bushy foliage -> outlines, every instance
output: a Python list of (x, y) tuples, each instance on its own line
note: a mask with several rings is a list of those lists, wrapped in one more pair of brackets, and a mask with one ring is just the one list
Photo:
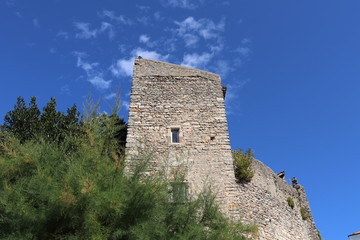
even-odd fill
[(303, 207), (300, 208), (300, 213), (303, 220), (307, 220), (308, 216), (308, 214), (305, 208)]
[(237, 151), (233, 151), (233, 161), (235, 176), (238, 181), (243, 182), (250, 182), (252, 178), (254, 175), (254, 173), (251, 167), (252, 162), (254, 158), (254, 155), (251, 149), (249, 149), (245, 152), (242, 152), (242, 149), (239, 148)]
[(26, 105), (25, 101), (22, 97), (18, 97), (17, 102), (13, 109), (6, 114), (4, 120), (3, 131), (11, 132), (22, 143), (30, 140), (41, 139), (53, 142), (61, 142), (69, 135), (80, 135), (81, 123), (79, 116), (80, 114), (77, 109), (76, 105), (68, 109), (66, 114), (56, 110), (56, 99), (52, 98), (50, 100), (44, 108), (42, 112), (39, 109), (36, 102), (36, 97), (32, 97), (28, 107)]
[(290, 197), (288, 197), (287, 200), (288, 205), (293, 209), (295, 206), (294, 200)]
[[(140, 160), (131, 171), (124, 174), (123, 155), (118, 155), (118, 142), (114, 134), (121, 128), (118, 118), (97, 115), (85, 120), (81, 126), (81, 135), (69, 135), (60, 142), (48, 141), (46, 137), (31, 138), (25, 141), (8, 131), (2, 132), (1, 138), (0, 169), (0, 239), (107, 239), (136, 240), (157, 239), (161, 240), (210, 239), (245, 239), (254, 231), (254, 227), (232, 222), (223, 216), (216, 205), (214, 195), (206, 189), (199, 195), (179, 204), (169, 200), (172, 193), (169, 189), (170, 181), (160, 172), (151, 176), (145, 175), (147, 163), (152, 160), (150, 154), (144, 154), (136, 158)], [(68, 146), (75, 142), (77, 147), (70, 152)]]

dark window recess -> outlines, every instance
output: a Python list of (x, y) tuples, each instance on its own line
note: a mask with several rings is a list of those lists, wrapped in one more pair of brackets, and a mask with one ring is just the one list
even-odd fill
[(187, 183), (183, 182), (172, 182), (171, 185), (171, 193), (172, 201), (176, 203), (184, 203), (188, 198), (188, 188)]
[(179, 143), (179, 129), (171, 129), (172, 139), (172, 143)]

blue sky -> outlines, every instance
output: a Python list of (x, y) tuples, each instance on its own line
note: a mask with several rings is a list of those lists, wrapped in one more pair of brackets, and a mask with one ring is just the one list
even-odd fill
[(347, 239), (347, 235), (360, 229), (358, 219), (360, 215), (358, 190), (360, 165), (359, 157), (360, 141), (360, 81), (360, 2), (356, 0), (305, 0), (301, 1), (285, 0), (264, 1), (256, 0), (155, 0), (119, 1), (111, 0), (97, 1), (91, 0), (65, 1), (57, 0), (37, 1), (15, 0), (0, 0), (0, 71), (1, 75), (0, 102), (0, 120), (12, 108), (18, 95), (29, 101), (30, 96), (37, 96), (41, 108), (52, 97), (57, 98), (59, 110), (63, 110), (76, 103), (81, 109), (85, 98), (91, 92), (94, 98), (103, 98), (102, 110), (107, 112), (117, 90), (121, 90), (122, 106), (121, 115), (126, 118), (131, 84), (132, 62), (136, 55), (202, 69), (220, 74), (229, 91), (226, 100), (231, 143), (233, 148), (253, 148), (257, 158), (277, 172), (285, 169), (288, 179), (294, 176), (305, 186), (317, 226), (326, 240)]

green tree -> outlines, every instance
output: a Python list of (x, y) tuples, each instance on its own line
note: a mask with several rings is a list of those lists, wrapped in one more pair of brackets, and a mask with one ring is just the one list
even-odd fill
[[(104, 239), (137, 240), (157, 239), (162, 240), (183, 240), (188, 239), (203, 240), (246, 240), (257, 228), (245, 225), (240, 222), (232, 222), (222, 215), (216, 203), (214, 194), (207, 190), (180, 203), (170, 201), (171, 192), (169, 188), (171, 182), (161, 171), (149, 176), (146, 172), (148, 163), (153, 160), (151, 153), (133, 157), (141, 160), (128, 172), (124, 174), (124, 165), (120, 164), (116, 153), (118, 141), (114, 136), (119, 129), (117, 125), (119, 119), (109, 116), (96, 114), (81, 125), (81, 134), (76, 136), (80, 144), (72, 151), (68, 151), (69, 140), (71, 144), (74, 138), (66, 137), (62, 142), (46, 141), (27, 141), (23, 143), (10, 134), (4, 135), (6, 147), (0, 153), (0, 239)], [(49, 119), (56, 119), (53, 101), (46, 111)]]
[(14, 106), (14, 110), (10, 111), (5, 115), (3, 129), (5, 131), (12, 132), (22, 143), (33, 138), (39, 133), (40, 125), (39, 127), (40, 112), (37, 106), (36, 101), (36, 97), (32, 97), (28, 108), (25, 102), (22, 97), (18, 97), (16, 105)]
[(77, 109), (76, 105), (68, 109), (66, 114), (65, 114), (56, 110), (56, 99), (52, 97), (43, 110), (41, 114), (36, 102), (36, 97), (32, 97), (28, 107), (22, 97), (18, 97), (16, 105), (14, 106), (14, 110), (9, 111), (5, 116), (4, 120), (4, 124), (1, 129), (2, 132), (12, 133), (22, 143), (31, 140), (41, 140), (43, 139), (47, 141), (58, 142), (62, 142), (65, 138), (70, 136), (73, 137), (81, 134), (81, 127), (82, 123), (80, 120), (80, 114)]

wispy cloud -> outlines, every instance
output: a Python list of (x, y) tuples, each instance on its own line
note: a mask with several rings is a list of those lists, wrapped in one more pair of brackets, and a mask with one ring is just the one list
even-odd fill
[(130, 76), (132, 75), (134, 60), (136, 57), (140, 56), (144, 58), (147, 58), (155, 60), (165, 61), (168, 59), (169, 55), (162, 55), (159, 53), (155, 51), (151, 51), (145, 50), (141, 48), (136, 48), (138, 49), (134, 49), (131, 53), (131, 57), (129, 58), (118, 59), (110, 68), (110, 70), (114, 76), (118, 77), (123, 76)]
[(106, 101), (107, 100), (108, 100), (112, 99), (116, 97), (116, 93), (111, 93), (105, 96)]
[(102, 75), (103, 74), (98, 74), (100, 75), (96, 75), (88, 79), (88, 81), (96, 87), (99, 88), (104, 89), (108, 89), (110, 87), (111, 81), (112, 80), (105, 80)]
[(200, 38), (202, 38), (205, 40), (214, 39), (218, 40), (220, 38), (220, 34), (223, 30), (224, 32), (225, 24), (223, 19), (218, 23), (214, 23), (212, 20), (204, 18), (197, 20), (190, 16), (181, 22), (175, 21), (175, 24), (179, 26), (176, 30), (177, 34), (184, 39), (186, 46), (193, 46), (197, 44)]
[(140, 34), (139, 41), (141, 43), (148, 43), (150, 39), (150, 37), (144, 34), (142, 34), (141, 36)]
[(212, 71), (220, 75), (222, 76), (220, 77), (226, 77), (229, 73), (230, 72), (234, 70), (234, 69), (229, 62), (230, 61), (222, 60), (217, 60), (211, 68)]
[(108, 18), (113, 21), (127, 25), (131, 25), (133, 24), (132, 20), (127, 17), (124, 15), (118, 15), (118, 16), (112, 11), (107, 10), (103, 10), (100, 14), (99, 12), (99, 16), (104, 18)]
[(239, 53), (241, 53), (239, 54), (243, 57), (248, 57), (251, 51), (252, 50), (248, 47), (238, 47), (235, 51)]
[(144, 44), (148, 47), (152, 48), (156, 46), (157, 44), (158, 46), (158, 42), (156, 41), (150, 41), (150, 36), (146, 35), (147, 34), (143, 34), (139, 36), (139, 42)]
[(129, 109), (129, 101), (123, 100), (121, 103), (122, 107), (126, 108), (124, 109), (127, 110)]
[(99, 34), (103, 33), (108, 32), (108, 36), (111, 41), (113, 39), (115, 35), (115, 31), (114, 30), (113, 25), (107, 22), (102, 22), (100, 27), (98, 29), (94, 28), (91, 28), (91, 24), (90, 23), (80, 22), (75, 22), (74, 25), (75, 27), (78, 31), (75, 36), (76, 38), (81, 39), (85, 39), (96, 38)]
[(77, 58), (77, 67), (78, 67), (84, 70), (86, 74), (87, 80), (89, 82), (96, 87), (100, 89), (108, 89), (110, 86), (112, 81), (110, 80), (106, 80), (105, 81), (103, 72), (98, 69), (99, 63), (96, 62), (90, 63), (84, 60), (87, 56), (85, 53), (81, 52), (74, 52), (74, 54)]
[(103, 32), (108, 31), (108, 36), (111, 41), (115, 36), (115, 32), (113, 28), (113, 25), (109, 23), (105, 22), (102, 22), (101, 29), (100, 27), (100, 32)]
[(89, 23), (79, 22), (75, 22), (74, 24), (75, 28), (80, 32), (76, 33), (75, 37), (81, 39), (87, 39), (94, 38), (96, 37), (98, 32), (97, 29), (91, 29), (91, 24)]
[(198, 7), (205, 2), (203, 1), (205, 0), (162, 0), (162, 2), (164, 6), (177, 7), (181, 8), (190, 9), (192, 10), (197, 8)]
[(197, 68), (205, 69), (207, 64), (209, 63), (213, 56), (213, 54), (204, 52), (205, 53), (200, 54), (196, 53), (190, 54), (185, 54), (183, 58), (183, 60), (181, 64), (182, 65), (190, 67)]
[(161, 21), (164, 20), (164, 16), (163, 18), (158, 10), (157, 12), (154, 13), (154, 17), (157, 21)]

